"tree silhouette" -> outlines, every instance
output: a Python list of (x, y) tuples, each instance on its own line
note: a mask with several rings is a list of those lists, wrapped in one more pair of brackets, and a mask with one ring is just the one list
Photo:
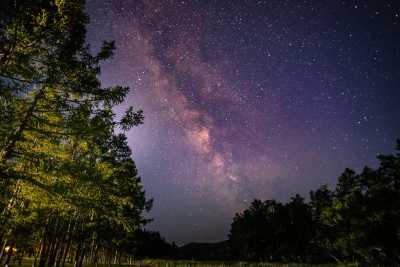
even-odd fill
[(379, 169), (374, 170), (366, 166), (360, 174), (350, 169), (346, 169), (338, 179), (335, 189), (331, 191), (325, 184), (315, 191), (310, 191), (310, 201), (306, 203), (301, 196), (297, 195), (286, 203), (280, 203), (274, 200), (261, 201), (257, 200), (253, 201), (248, 209), (234, 216), (230, 231), (229, 240), (233, 255), (237, 255), (239, 259), (297, 262), (355, 261), (372, 264), (392, 264), (400, 262), (400, 191), (400, 142), (397, 140), (397, 153), (393, 155), (381, 155), (377, 157), (380, 163)]

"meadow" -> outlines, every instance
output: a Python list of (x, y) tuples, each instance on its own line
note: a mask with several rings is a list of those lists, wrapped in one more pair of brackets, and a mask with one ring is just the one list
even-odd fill
[[(173, 260), (151, 259), (144, 259), (142, 260), (136, 260), (130, 263), (132, 264), (112, 265), (111, 267), (121, 266), (126, 267), (307, 267), (311, 266), (320, 267), (351, 267), (362, 266), (355, 263), (349, 264), (314, 264), (288, 263), (273, 263), (259, 262), (229, 261), (225, 262), (221, 261), (205, 261), (183, 260)], [(30, 258), (24, 258), (21, 265), (15, 262), (11, 262), (10, 267), (18, 266), (25, 267), (32, 267), (33, 260)], [(100, 264), (96, 267), (109, 267), (111, 266), (107, 265)], [(83, 267), (95, 267), (94, 265), (84, 264)], [(67, 263), (64, 265), (67, 267), (73, 267), (73, 264)]]
[(354, 263), (352, 264), (328, 264), (316, 265), (293, 263), (288, 264), (280, 263), (276, 263), (254, 262), (233, 262), (205, 261), (176, 260), (166, 260), (144, 259), (146, 260), (136, 261), (131, 265), (137, 266), (166, 267), (303, 267), (312, 266), (329, 267), (350, 266), (354, 267), (359, 265)]

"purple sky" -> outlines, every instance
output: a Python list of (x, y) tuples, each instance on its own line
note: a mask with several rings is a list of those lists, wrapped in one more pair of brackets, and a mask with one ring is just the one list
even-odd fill
[(216, 241), (226, 239), (233, 215), (244, 208), (255, 198), (265, 199), (274, 198), (284, 201), (297, 192), (306, 196), (308, 191), (326, 183), (333, 185), (336, 178), (347, 166), (358, 170), (365, 165), (376, 166), (376, 153), (392, 153), (396, 138), (400, 138), (400, 9), (397, 1), (300, 1), (278, 0), (263, 1), (241, 0), (235, 1), (111, 0), (107, 1), (89, 0), (86, 5), (91, 21), (88, 30), (88, 41), (95, 50), (103, 40), (115, 40), (117, 48), (114, 58), (104, 65), (101, 78), (104, 85), (128, 85), (132, 90), (122, 109), (132, 105), (145, 111), (145, 124), (130, 131), (127, 135), (148, 196), (154, 198), (154, 206), (149, 216), (155, 219), (148, 228), (160, 231), (167, 239), (178, 243)]

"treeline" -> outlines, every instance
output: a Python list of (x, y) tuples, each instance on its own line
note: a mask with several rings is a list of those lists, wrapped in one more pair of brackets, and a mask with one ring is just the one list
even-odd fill
[(375, 169), (365, 167), (359, 174), (348, 168), (340, 175), (334, 188), (330, 189), (326, 184), (311, 192), (307, 200), (297, 194), (288, 201), (284, 203), (274, 200), (254, 200), (246, 210), (235, 215), (232, 222), (228, 240), (216, 243), (190, 243), (179, 248), (167, 242), (157, 232), (143, 232), (137, 240), (137, 249), (135, 254), (138, 259), (145, 258), (156, 258), (215, 261), (243, 261), (321, 263), (352, 263), (357, 262), (363, 265), (395, 265), (400, 263), (400, 140), (397, 140), (397, 153), (393, 155), (378, 155), (379, 166)]
[(286, 203), (281, 203), (275, 200), (254, 200), (249, 208), (234, 217), (229, 236), (230, 256), (233, 259), (281, 262), (359, 262), (373, 264), (400, 264), (400, 139), (397, 143), (397, 155), (378, 155), (380, 164), (376, 170), (366, 167), (358, 174), (352, 170), (348, 169), (339, 177), (335, 188), (331, 191), (326, 185), (310, 193), (309, 202), (297, 194)]
[(117, 119), (112, 108), (124, 101), (129, 89), (119, 86), (103, 88), (98, 79), (101, 62), (111, 57), (114, 49), (114, 42), (104, 42), (97, 54), (92, 54), (85, 42), (85, 34), (88, 18), (84, 11), (84, 0), (2, 0), (0, 14), (0, 197), (0, 265), (8, 265), (12, 256), (28, 255), (34, 258), (34, 266), (64, 266), (67, 261), (79, 267), (84, 263), (109, 264), (128, 260), (132, 255), (132, 247), (141, 228), (147, 221), (143, 216), (143, 211), (150, 209), (152, 202), (147, 200), (124, 133), (132, 127), (141, 124), (143, 120), (142, 112), (129, 107), (121, 118)]

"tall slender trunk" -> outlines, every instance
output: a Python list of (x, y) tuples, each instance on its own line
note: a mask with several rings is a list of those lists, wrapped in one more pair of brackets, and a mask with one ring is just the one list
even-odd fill
[(11, 243), (7, 252), (6, 260), (5, 261), (3, 266), (8, 266), (9, 263), (11, 259), (13, 253), (14, 245), (15, 244)]
[(8, 199), (7, 203), (4, 207), (2, 212), (0, 216), (0, 225), (2, 225), (0, 232), (1, 237), (3, 237), (5, 234), (7, 230), (6, 228), (9, 215), (9, 214), (11, 210), (15, 205), (17, 201), (17, 197), (21, 189), (21, 182), (19, 181), (16, 182), (15, 187), (11, 194), (10, 198)]
[(65, 247), (64, 253), (63, 253), (61, 261), (62, 262), (61, 266), (64, 267), (65, 265), (66, 260), (67, 256), (70, 251), (70, 249), (71, 241), (72, 241), (70, 237)]
[(51, 251), (50, 250), (49, 257), (48, 266), (51, 267), (53, 267), (56, 261), (56, 257), (59, 252), (59, 248), (61, 243), (61, 241), (56, 239), (53, 243), (55, 243), (54, 244)]
[[(42, 250), (39, 259), (38, 267), (44, 267), (47, 261), (49, 252), (51, 248), (52, 244), (51, 244), (50, 240), (44, 240)], [(49, 242), (46, 242), (47, 241)]]
[(47, 218), (45, 226), (43, 231), (42, 242), (39, 253), (38, 257), (39, 261), (37, 266), (40, 267), (44, 267), (45, 264), (47, 259), (47, 256), (50, 244), (49, 245), (50, 239), (50, 228), (49, 230), (52, 220), (51, 222), (51, 217), (50, 214), (48, 218)]
[(71, 226), (72, 218), (69, 218), (67, 223), (68, 225), (65, 233), (63, 234), (61, 239), (59, 239), (59, 248), (54, 256), (54, 263), (53, 263), (55, 267), (59, 267), (61, 262), (62, 257), (64, 253), (64, 251), (66, 247), (66, 243), (69, 233)]
[(32, 264), (32, 267), (36, 267), (37, 265), (38, 254), (40, 253), (41, 246), (42, 240), (40, 240), (39, 245), (39, 247), (37, 248), (35, 248), (34, 253), (34, 260)]
[(78, 262), (79, 258), (79, 256), (81, 249), (81, 242), (79, 242), (75, 253), (74, 266), (75, 267), (77, 267)]
[(118, 260), (117, 261), (119, 266), (121, 266), (121, 260), (123, 255), (121, 254), (123, 253), (119, 253)]
[(92, 233), (92, 239), (91, 237), (92, 241), (91, 242), (89, 255), (88, 258), (89, 256), (89, 261), (92, 262), (93, 262), (94, 251), (95, 247), (95, 232)]
[(66, 248), (67, 244), (66, 245), (65, 234), (63, 238), (61, 242), (60, 240), (60, 248), (57, 253), (56, 255), (55, 262), (54, 266), (56, 267), (60, 267), (61, 261), (64, 254), (64, 252)]
[(67, 262), (70, 264), (73, 264), (74, 255), (75, 253), (74, 254), (74, 249), (70, 249), (69, 253), (68, 254), (68, 258)]
[(81, 249), (77, 250), (77, 255), (75, 263), (75, 267), (82, 267), (83, 261), (84, 260), (86, 247), (84, 242), (82, 240), (79, 244), (80, 248)]
[(99, 250), (99, 247), (96, 243), (96, 246), (93, 259), (92, 264), (93, 265), (97, 267), (98, 265), (98, 258), (99, 258), (98, 254)]
[(117, 264), (118, 251), (116, 248), (114, 258), (113, 264), (114, 262), (114, 265)]
[[(77, 223), (77, 219), (76, 214), (77, 216), (77, 211), (75, 210), (73, 215), (70, 221), (67, 232), (67, 237), (66, 246), (64, 252), (62, 256), (62, 267), (64, 267), (68, 254), (70, 251), (73, 235), (73, 233), (76, 227)], [(59, 267), (58, 265), (57, 267)]]
[(0, 263), (2, 262), (5, 250), (8, 240), (7, 237), (3, 242), (3, 243), (0, 254)]
[(51, 240), (51, 247), (47, 256), (48, 258), (48, 266), (51, 267), (54, 265), (56, 256), (60, 245), (60, 240), (58, 237), (60, 232), (59, 229), (62, 229), (62, 221), (60, 217), (56, 214), (54, 216), (54, 222), (51, 229), (49, 237)]

